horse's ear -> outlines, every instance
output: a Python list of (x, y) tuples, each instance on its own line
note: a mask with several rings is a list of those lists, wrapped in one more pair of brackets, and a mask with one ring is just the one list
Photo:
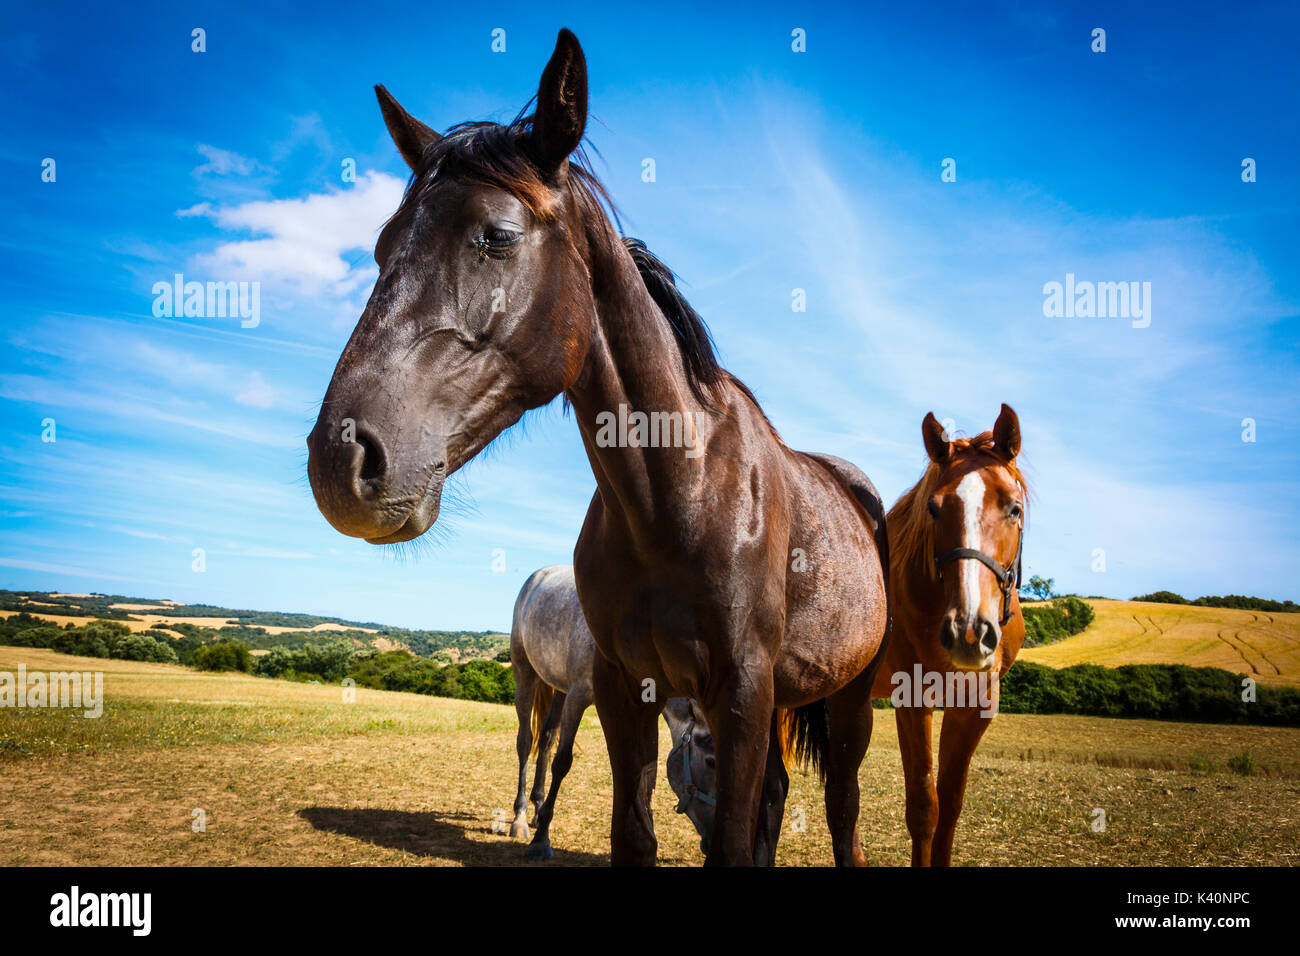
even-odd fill
[(442, 138), (439, 134), (407, 113), (404, 109), (383, 85), (376, 85), (375, 90), (385, 123), (396, 146), (410, 168), (415, 172), (422, 164), (425, 149)]
[(702, 709), (697, 704), (695, 700), (688, 698), (687, 703), (688, 709), (692, 718), (698, 726), (701, 725), (707, 727), (707, 721)]
[(532, 129), (532, 153), (543, 173), (548, 176), (555, 174), (581, 142), (586, 126), (588, 102), (587, 72), (584, 54), (575, 35), (567, 29), (561, 29), (552, 56), (541, 77)]
[(995, 445), (1000, 454), (1009, 460), (1014, 460), (1018, 455), (1021, 448), (1021, 437), (1018, 417), (1013, 409), (1003, 402), (1000, 413), (993, 428), (993, 437)]
[(933, 413), (929, 411), (923, 421), (922, 430), (924, 445), (930, 459), (937, 464), (942, 464), (946, 462), (951, 452), (951, 444), (946, 435), (945, 430)]

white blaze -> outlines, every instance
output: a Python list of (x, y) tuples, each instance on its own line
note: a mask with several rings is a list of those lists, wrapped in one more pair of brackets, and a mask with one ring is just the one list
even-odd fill
[[(982, 551), (981, 520), (986, 487), (979, 472), (970, 472), (956, 486), (955, 492), (961, 504), (963, 529), (961, 547)], [(966, 620), (972, 624), (979, 609), (981, 598), (978, 572), (971, 562), (962, 562), (960, 571), (964, 594)]]

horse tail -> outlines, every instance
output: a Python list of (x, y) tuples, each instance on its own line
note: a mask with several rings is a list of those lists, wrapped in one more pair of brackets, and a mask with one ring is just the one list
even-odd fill
[(776, 708), (774, 715), (777, 731), (777, 741), (782, 761), (787, 769), (794, 764), (794, 712), (790, 709)]
[(537, 752), (542, 729), (550, 710), (553, 701), (554, 689), (539, 677), (536, 682), (531, 710), (530, 727), (532, 739), (529, 756), (530, 758)]
[(825, 779), (825, 770), (829, 746), (829, 726), (826, 700), (822, 699), (794, 709), (778, 709), (776, 713), (778, 736), (782, 759), (786, 766), (811, 767), (821, 781)]

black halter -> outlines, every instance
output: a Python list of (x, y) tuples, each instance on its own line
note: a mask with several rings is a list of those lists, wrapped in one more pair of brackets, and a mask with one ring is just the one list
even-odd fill
[(672, 752), (683, 750), (684, 784), (685, 794), (680, 799), (676, 808), (676, 813), (684, 813), (691, 801), (698, 801), (710, 806), (716, 806), (716, 799), (714, 795), (702, 790), (694, 783), (691, 769), (693, 741), (693, 734), (696, 727), (696, 719), (692, 716), (678, 743), (672, 748)]
[(990, 569), (997, 579), (1003, 596), (1002, 616), (998, 626), (1005, 626), (1012, 617), (1011, 604), (1012, 593), (1017, 590), (1022, 578), (1023, 523), (1019, 523), (1016, 552), (1011, 566), (1004, 568), (997, 560), (981, 551), (969, 548), (954, 548), (942, 556), (936, 556), (935, 561), (936, 569), (941, 580), (943, 567), (956, 560), (967, 559), (977, 560)]

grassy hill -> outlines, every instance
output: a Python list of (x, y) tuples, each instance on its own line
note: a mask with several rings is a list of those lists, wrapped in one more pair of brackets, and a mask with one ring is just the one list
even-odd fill
[(187, 605), (164, 599), (135, 598), (119, 595), (0, 591), (0, 619), (23, 611), (61, 626), (81, 626), (96, 618), (118, 621), (137, 633), (161, 626), (182, 633), (194, 627), (212, 632), (214, 638), (239, 640), (256, 649), (347, 639), (358, 647), (371, 647), (380, 652), (402, 648), (423, 657), (445, 650), (456, 660), (493, 656), (509, 647), (509, 635), (497, 632), (415, 630), (316, 615), (223, 608), (211, 605)]
[(1262, 684), (1300, 686), (1300, 613), (1268, 612), (1144, 602), (1089, 599), (1095, 611), (1094, 621), (1083, 633), (1040, 647), (1023, 649), (1020, 659), (1054, 667), (1088, 663), (1112, 667), (1127, 664), (1184, 664), (1192, 666), (1215, 667), (1252, 676)]

